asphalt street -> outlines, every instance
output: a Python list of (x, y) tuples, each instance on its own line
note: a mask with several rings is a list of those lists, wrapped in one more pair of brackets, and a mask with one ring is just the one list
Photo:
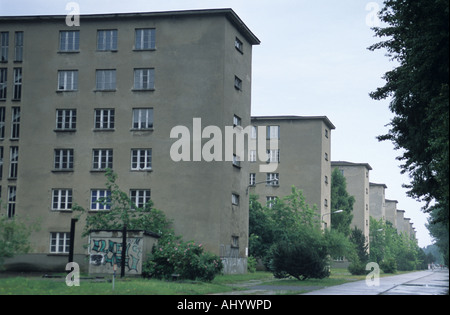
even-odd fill
[(366, 280), (348, 283), (342, 285), (334, 286), (313, 291), (303, 294), (304, 295), (444, 295), (448, 294), (449, 286), (449, 269), (438, 270), (430, 270), (415, 272), (399, 275), (379, 278), (379, 282), (377, 286), (372, 282), (367, 283)]

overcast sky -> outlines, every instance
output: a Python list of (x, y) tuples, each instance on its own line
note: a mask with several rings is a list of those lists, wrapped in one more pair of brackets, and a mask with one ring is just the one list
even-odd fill
[[(112, 0), (106, 1), (78, 0), (81, 14), (100, 13), (113, 13), (197, 9), (232, 8), (261, 41), (261, 45), (253, 48), (252, 115), (272, 115), (327, 116), (336, 127), (332, 134), (332, 146), (331, 159), (361, 163), (369, 163), (373, 169), (370, 173), (370, 182), (387, 184), (386, 198), (398, 201), (397, 208), (406, 211), (405, 217), (410, 217), (417, 231), (419, 246), (423, 247), (433, 243), (425, 226), (428, 217), (420, 210), (424, 204), (407, 197), (402, 184), (410, 182), (408, 176), (400, 174), (399, 162), (395, 158), (402, 153), (394, 150), (391, 142), (377, 142), (376, 136), (387, 133), (390, 120), (393, 116), (388, 107), (389, 101), (374, 101), (367, 94), (384, 85), (383, 74), (396, 66), (382, 51), (370, 52), (367, 47), (378, 41), (370, 27), (378, 21), (373, 19), (377, 6), (381, 8), (383, 1), (349, 0), (336, 1), (332, 0), (313, 1), (309, 0), (159, 0)], [(66, 14), (66, 0), (0, 0), (0, 15), (35, 15)]]

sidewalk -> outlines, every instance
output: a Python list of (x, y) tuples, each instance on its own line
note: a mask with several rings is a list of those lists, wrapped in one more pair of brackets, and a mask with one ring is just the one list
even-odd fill
[(447, 294), (449, 286), (449, 271), (448, 270), (439, 270), (431, 271), (431, 270), (415, 272), (394, 276), (384, 277), (380, 278), (379, 286), (368, 286), (365, 280), (343, 284), (313, 291), (303, 294), (304, 295), (382, 295), (398, 295), (402, 294), (415, 295), (442, 295)]

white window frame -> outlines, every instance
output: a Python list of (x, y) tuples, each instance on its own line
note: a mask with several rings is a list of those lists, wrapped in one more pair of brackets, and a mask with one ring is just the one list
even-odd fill
[(58, 73), (58, 85), (57, 90), (60, 91), (77, 91), (78, 89), (78, 70), (59, 70)]
[(18, 165), (19, 151), (19, 147), (17, 146), (11, 146), (10, 149), (10, 158), (9, 175), (8, 179), (16, 179), (18, 175)]
[(73, 193), (72, 189), (53, 189), (52, 192), (52, 205), (51, 209), (54, 211), (68, 211), (72, 210), (73, 198)]
[(20, 133), (20, 121), (21, 111), (20, 107), (12, 107), (12, 111), (11, 128), (11, 139), (15, 139), (15, 140), (19, 139)]
[(56, 112), (56, 130), (58, 131), (62, 131), (67, 130), (72, 131), (76, 129), (76, 125), (77, 111), (76, 109), (57, 109)]
[(7, 62), (8, 60), (9, 42), (9, 32), (1, 32), (0, 35), (0, 62)]
[(249, 186), (255, 186), (256, 184), (256, 173), (250, 173), (249, 176)]
[(98, 130), (105, 129), (111, 130), (115, 128), (115, 109), (95, 109), (94, 116), (94, 129)]
[(64, 254), (69, 252), (70, 242), (70, 233), (68, 232), (51, 232), (50, 235), (50, 247), (49, 249), (50, 253), (64, 253)]
[(149, 90), (151, 90), (150, 91), (155, 89), (155, 69), (153, 68), (141, 68), (137, 69), (134, 69), (134, 90), (144, 91)]
[(54, 156), (54, 169), (60, 171), (73, 171), (74, 165), (74, 150), (72, 149), (55, 149)]
[(104, 69), (100, 70), (96, 70), (96, 90), (99, 91), (115, 91), (116, 89), (116, 70), (114, 69)]
[(141, 28), (139, 29), (135, 29), (135, 50), (155, 50), (155, 38), (156, 32), (155, 28)]
[(267, 149), (266, 154), (267, 152), (267, 161), (270, 163), (280, 163), (280, 150), (278, 149), (274, 150), (270, 149)]
[(266, 173), (266, 185), (269, 186), (279, 186), (279, 173)]
[(93, 149), (92, 158), (93, 156), (92, 163), (92, 169), (95, 170), (105, 170), (108, 168), (112, 169), (113, 167), (113, 150), (111, 149)]
[(80, 41), (80, 31), (75, 31), (71, 30), (71, 31), (66, 30), (64, 31), (60, 31), (60, 36), (59, 51), (62, 52), (77, 52), (79, 51)]
[(118, 44), (118, 30), (116, 29), (111, 29), (109, 30), (98, 30), (97, 33), (97, 50), (100, 51), (117, 51)]
[(152, 170), (152, 149), (150, 148), (148, 149), (132, 149), (131, 152), (131, 170), (134, 171), (147, 171)]
[(132, 205), (136, 208), (144, 209), (146, 205), (151, 199), (151, 190), (149, 189), (131, 189), (130, 192), (130, 199), (132, 203)]
[(280, 139), (280, 126), (276, 125), (270, 125), (272, 126), (267, 126), (267, 139)]
[(23, 60), (23, 50), (24, 36), (24, 32), (22, 31), (19, 31), (15, 32), (15, 40), (14, 57), (14, 61), (17, 62), (22, 62)]
[(239, 206), (240, 202), (240, 196), (238, 194), (234, 193), (232, 193), (232, 205), (237, 206)]
[(133, 110), (133, 114), (132, 129), (137, 130), (152, 130), (153, 128), (153, 108), (134, 108)]
[(7, 96), (7, 85), (8, 73), (7, 68), (0, 68), (0, 100), (6, 100)]
[(7, 216), (8, 218), (12, 218), (15, 216), (16, 202), (17, 187), (15, 186), (8, 186), (8, 203)]
[[(104, 189), (92, 189), (91, 191), (90, 204), (90, 211), (109, 211), (111, 208), (110, 199), (111, 195), (111, 191)], [(107, 201), (106, 204), (99, 202), (100, 198), (101, 199), (105, 197)]]
[(22, 68), (14, 68), (13, 71), (14, 76), (13, 95), (13, 100), (18, 101), (16, 100), (21, 100), (22, 90)]

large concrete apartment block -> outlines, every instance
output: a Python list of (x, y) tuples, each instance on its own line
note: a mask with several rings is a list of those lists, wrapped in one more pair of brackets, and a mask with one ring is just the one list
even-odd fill
[(396, 200), (385, 199), (386, 209), (386, 221), (388, 221), (392, 224), (394, 228), (398, 228), (397, 223), (397, 207), (398, 201)]
[[(242, 162), (239, 168), (224, 160), (211, 162), (200, 161), (173, 161), (169, 150), (178, 139), (169, 137), (174, 126), (185, 126), (193, 136), (193, 118), (200, 118), (202, 126), (216, 126), (223, 130), (237, 119), (245, 126), (250, 124), (252, 57), (252, 46), (261, 43), (231, 9), (204, 10), (125, 14), (81, 15), (80, 26), (67, 26), (65, 16), (0, 17), (1, 46), (0, 117), (0, 150), (2, 162), (1, 195), (6, 207), (1, 209), (2, 215), (28, 217), (34, 221), (39, 220), (42, 229), (32, 235), (32, 252), (27, 262), (39, 261), (40, 267), (67, 261), (68, 239), (73, 202), (93, 212), (101, 210), (95, 200), (105, 195), (105, 168), (110, 167), (117, 173), (119, 186), (140, 204), (151, 198), (155, 206), (173, 220), (176, 233), (188, 240), (195, 240), (224, 259), (228, 272), (245, 272), (248, 242), (248, 164)], [(81, 220), (76, 227), (75, 256), (80, 264), (84, 262), (86, 240), (80, 237), (84, 225)]]
[(384, 184), (373, 183), (369, 183), (369, 196), (370, 202), (369, 206), (370, 212), (370, 216), (377, 220), (382, 219), (384, 222), (386, 219), (385, 195), (385, 191), (388, 187)]
[[(249, 193), (258, 195), (262, 204), (270, 203), (273, 198), (286, 196), (290, 194), (293, 186), (303, 191), (307, 203), (311, 206), (316, 205), (318, 210), (318, 214), (323, 220), (322, 228), (330, 227), (331, 195), (331, 132), (335, 127), (326, 116), (254, 116), (251, 121), (256, 130), (252, 135), (249, 148), (250, 162)], [(256, 139), (260, 136), (257, 132), (261, 127), (266, 130), (266, 151), (262, 153), (264, 157), (260, 156)], [(275, 150), (270, 145), (270, 141), (276, 141), (278, 146)], [(273, 170), (267, 170), (262, 169), (266, 166)]]
[(369, 189), (370, 191), (369, 173), (372, 168), (368, 163), (356, 163), (344, 161), (332, 161), (331, 165), (333, 169), (338, 168), (346, 179), (347, 186), (347, 190), (350, 195), (355, 197), (355, 202), (353, 208), (353, 213), (352, 228), (356, 227), (364, 233), (367, 243), (369, 242), (370, 220), (370, 198)]

